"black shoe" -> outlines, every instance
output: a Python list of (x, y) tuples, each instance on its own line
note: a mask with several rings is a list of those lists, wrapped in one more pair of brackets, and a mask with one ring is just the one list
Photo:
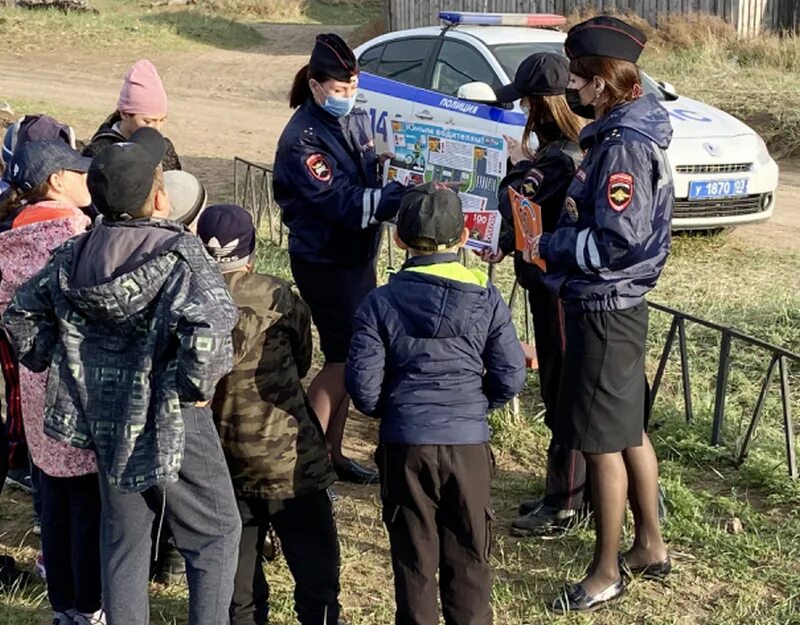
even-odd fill
[(539, 507), (516, 519), (512, 523), (511, 534), (517, 536), (536, 536), (543, 537), (561, 535), (575, 523), (578, 516), (576, 511), (560, 509), (540, 504)]
[(33, 576), (28, 572), (20, 570), (16, 567), (16, 563), (13, 557), (9, 556), (0, 556), (0, 588), (4, 588), (7, 590), (24, 587), (34, 582)]
[(339, 464), (333, 464), (339, 480), (352, 483), (364, 485), (372, 484), (379, 481), (379, 474), (377, 470), (368, 468), (351, 459), (346, 458), (344, 462)]
[(563, 588), (561, 594), (551, 603), (551, 610), (556, 613), (579, 612), (592, 612), (605, 605), (610, 605), (619, 600), (624, 593), (624, 586), (621, 576), (617, 581), (603, 591), (591, 596), (587, 594), (582, 584), (566, 584)]
[(637, 567), (632, 567), (628, 565), (623, 555), (619, 554), (619, 568), (622, 574), (627, 577), (640, 577), (643, 579), (651, 581), (663, 581), (668, 577), (671, 572), (671, 560), (668, 556), (664, 561), (649, 564)]
[(5, 482), (9, 487), (29, 493), (32, 492), (32, 483), (30, 474), (27, 469), (9, 469)]
[(518, 509), (518, 515), (523, 517), (543, 505), (545, 499), (541, 498), (534, 500), (524, 500), (520, 502)]

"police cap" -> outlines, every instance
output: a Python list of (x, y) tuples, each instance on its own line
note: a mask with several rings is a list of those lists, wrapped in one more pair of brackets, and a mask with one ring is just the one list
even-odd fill
[(358, 64), (353, 52), (343, 39), (335, 34), (322, 34), (317, 36), (309, 63), (309, 69), (314, 76), (323, 76), (344, 82), (348, 82), (355, 75), (359, 72)]
[(646, 37), (642, 31), (614, 17), (603, 15), (591, 18), (572, 27), (569, 31), (564, 45), (566, 54), (570, 60), (588, 56), (599, 56), (636, 63), (646, 43)]

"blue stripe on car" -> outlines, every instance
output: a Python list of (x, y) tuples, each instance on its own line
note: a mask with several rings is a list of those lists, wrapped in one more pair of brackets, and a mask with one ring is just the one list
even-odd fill
[(524, 114), (478, 103), (462, 100), (424, 89), (412, 86), (362, 71), (359, 77), (359, 88), (368, 91), (424, 105), (428, 105), (458, 113), (466, 114), (474, 117), (508, 125), (524, 126), (527, 118)]

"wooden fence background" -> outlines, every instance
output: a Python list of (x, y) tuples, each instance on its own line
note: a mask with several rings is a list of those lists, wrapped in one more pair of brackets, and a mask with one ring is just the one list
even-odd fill
[(535, 12), (567, 14), (577, 9), (590, 8), (599, 11), (616, 11), (638, 14), (656, 27), (659, 16), (677, 14), (705, 13), (719, 16), (735, 26), (741, 35), (755, 35), (765, 29), (774, 31), (797, 30), (800, 25), (800, 0), (388, 0), (388, 19), (391, 30), (397, 30), (438, 24), (438, 11), (452, 10), (461, 11), (526, 13)]

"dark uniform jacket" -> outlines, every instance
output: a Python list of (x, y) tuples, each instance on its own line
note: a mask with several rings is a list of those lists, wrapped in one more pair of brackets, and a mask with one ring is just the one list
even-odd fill
[(308, 402), (301, 381), (311, 367), (312, 343), (309, 309), (285, 281), (265, 275), (240, 271), (223, 275), (239, 310), (239, 320), (233, 331), (234, 369), (219, 383), (212, 408), (237, 496), (274, 500), (287, 499), (328, 488), (335, 479), (319, 423)]
[(545, 281), (560, 297), (567, 308), (589, 311), (623, 310), (637, 305), (655, 285), (668, 256), (671, 239), (670, 225), (674, 200), (672, 176), (666, 153), (672, 137), (672, 129), (667, 112), (654, 96), (649, 95), (617, 107), (602, 118), (586, 126), (581, 133), (580, 144), (586, 154), (569, 188), (556, 232), (542, 235), (539, 254), (549, 263)]
[[(82, 156), (92, 157), (96, 156), (101, 150), (111, 144), (128, 141), (116, 128), (114, 124), (103, 124), (98, 129), (87, 146), (82, 151)], [(164, 137), (167, 145), (165, 155), (162, 161), (162, 167), (164, 171), (175, 170), (181, 170), (182, 166), (173, 144), (169, 138)]]
[(216, 264), (208, 255), (199, 239), (174, 222), (157, 220), (135, 220), (123, 222), (100, 222), (91, 232), (72, 238), (56, 250), (48, 265), (18, 289), (2, 319), (22, 364), (36, 372), (49, 369), (44, 420), (45, 434), (80, 448), (94, 448), (99, 463), (112, 485), (122, 492), (140, 492), (158, 483), (177, 481), (183, 458), (185, 433), (181, 405), (211, 400), (218, 380), (232, 368), (231, 332), (237, 320), (237, 311)]
[(357, 312), (346, 370), (347, 387), (355, 405), (361, 412), (381, 419), (380, 442), (412, 445), (435, 444), (445, 445), (486, 443), (490, 438), (486, 411), (502, 406), (520, 392), (526, 380), (525, 359), (508, 308), (498, 290), (481, 272), (464, 267), (454, 254), (436, 254), (410, 258), (399, 273), (391, 277), (389, 283), (371, 292)]
[(273, 184), (275, 199), (282, 209), (282, 219), (289, 229), (289, 254), (309, 262), (330, 263), (352, 266), (368, 264), (375, 258), (380, 240), (380, 223), (396, 215), (405, 186), (393, 181), (381, 189), (378, 162), (369, 117), (365, 111), (357, 109), (341, 120), (331, 116), (310, 99), (295, 112), (280, 138), (275, 159)]
[(565, 138), (540, 146), (533, 160), (523, 160), (515, 165), (500, 184), (498, 208), (503, 218), (503, 229), (500, 242), (500, 248), (506, 255), (515, 253), (515, 272), (520, 285), (525, 288), (532, 288), (533, 283), (540, 283), (543, 277), (540, 267), (523, 260), (522, 253), (515, 250), (515, 230), (511, 203), (508, 192), (509, 186), (541, 207), (543, 232), (553, 232), (558, 222), (569, 186), (583, 156), (577, 145)]

